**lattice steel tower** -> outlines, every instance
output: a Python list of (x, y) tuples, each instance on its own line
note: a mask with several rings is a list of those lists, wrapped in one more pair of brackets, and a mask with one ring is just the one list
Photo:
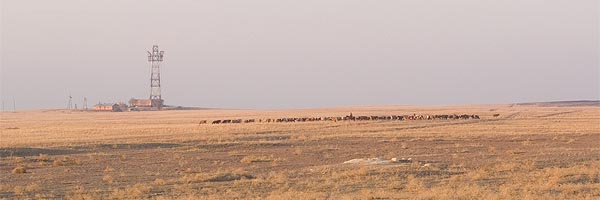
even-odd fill
[(160, 64), (163, 60), (163, 56), (164, 52), (159, 50), (157, 45), (153, 45), (152, 52), (148, 51), (148, 60), (151, 66), (151, 89), (150, 98), (152, 107), (156, 107), (160, 109), (163, 105), (163, 100), (161, 95), (161, 91), (160, 68)]

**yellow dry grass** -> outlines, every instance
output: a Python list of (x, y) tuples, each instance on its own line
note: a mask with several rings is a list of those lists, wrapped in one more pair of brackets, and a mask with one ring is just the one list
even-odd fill
[[(600, 199), (600, 107), (550, 107), (507, 105), (478, 105), (474, 106), (382, 106), (292, 110), (210, 110), (108, 113), (53, 110), (0, 113), (0, 198), (17, 199), (37, 198), (100, 199), (455, 199)], [(415, 121), (307, 122), (295, 123), (198, 124), (201, 120), (294, 117), (314, 117), (345, 116), (351, 112), (356, 115), (429, 114), (478, 114), (482, 120)], [(342, 164), (346, 160), (375, 157), (390, 158), (412, 158), (411, 163), (399, 165)], [(27, 173), (11, 173), (17, 167), (25, 168)]]

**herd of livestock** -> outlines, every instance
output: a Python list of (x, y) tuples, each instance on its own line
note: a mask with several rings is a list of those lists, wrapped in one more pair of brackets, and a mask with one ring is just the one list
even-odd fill
[[(400, 121), (405, 120), (440, 120), (463, 119), (480, 119), (479, 115), (469, 115), (465, 114), (459, 115), (455, 114), (445, 115), (419, 115), (415, 114), (411, 115), (400, 115), (378, 116), (355, 116), (351, 113), (344, 117), (302, 117), (292, 118), (260, 119), (232, 119), (216, 120), (210, 121), (211, 124), (249, 123), (253, 123), (257, 122), (262, 123), (273, 123), (296, 122), (303, 122), (326, 121), (331, 121), (335, 122), (340, 121), (362, 121), (385, 120), (396, 120)], [(201, 124), (208, 124), (210, 122), (208, 120), (203, 120), (198, 123)]]

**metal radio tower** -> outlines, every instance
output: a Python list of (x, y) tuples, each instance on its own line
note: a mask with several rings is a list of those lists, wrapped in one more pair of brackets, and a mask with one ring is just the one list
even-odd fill
[(148, 51), (148, 61), (150, 62), (151, 66), (151, 88), (150, 99), (152, 103), (152, 107), (156, 107), (160, 109), (163, 105), (163, 100), (161, 96), (160, 72), (160, 64), (163, 60), (163, 56), (164, 52), (159, 50), (157, 45), (153, 45), (152, 52)]
[(83, 104), (83, 110), (88, 110), (87, 99), (87, 97), (84, 97)]

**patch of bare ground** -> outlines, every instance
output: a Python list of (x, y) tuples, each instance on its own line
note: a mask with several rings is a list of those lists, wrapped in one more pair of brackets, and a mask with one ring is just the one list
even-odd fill
[[(367, 107), (274, 111), (200, 110), (121, 113), (88, 113), (84, 112), (32, 111), (2, 114), (0, 149), (0, 198), (13, 199), (596, 199), (600, 198), (600, 107), (560, 107), (529, 105), (489, 105), (483, 106), (435, 107)], [(254, 118), (344, 116), (350, 112), (359, 115), (472, 113), (481, 116), (482, 120), (444, 121), (400, 121), (265, 123), (219, 125), (206, 124), (200, 126), (197, 121), (224, 118)]]

